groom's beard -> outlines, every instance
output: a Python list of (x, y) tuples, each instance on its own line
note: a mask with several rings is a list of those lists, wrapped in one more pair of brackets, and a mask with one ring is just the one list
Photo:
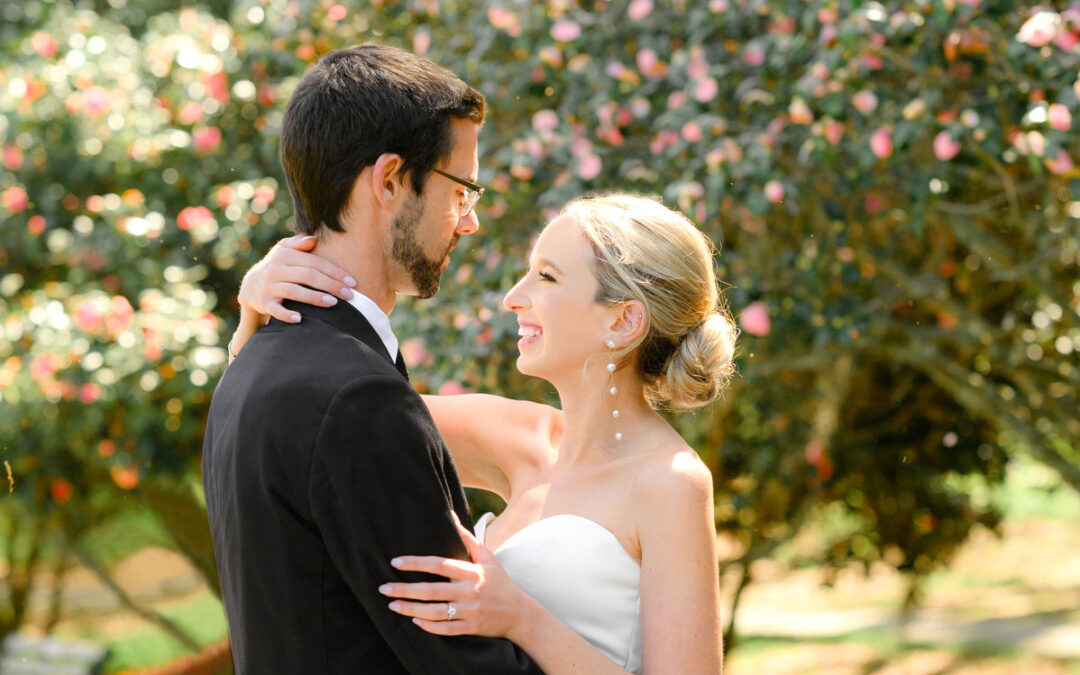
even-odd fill
[(454, 236), (449, 243), (446, 252), (434, 260), (426, 258), (423, 250), (416, 237), (417, 228), (424, 212), (424, 203), (418, 196), (414, 196), (409, 201), (402, 213), (395, 217), (392, 223), (393, 233), (392, 258), (403, 267), (409, 275), (415, 289), (418, 298), (431, 298), (439, 291), (443, 260), (455, 246), (458, 236)]

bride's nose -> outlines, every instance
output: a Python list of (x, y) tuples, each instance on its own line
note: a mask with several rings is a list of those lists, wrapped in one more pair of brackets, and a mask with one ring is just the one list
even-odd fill
[(511, 311), (518, 311), (527, 307), (528, 303), (527, 295), (523, 292), (522, 287), (526, 279), (523, 276), (507, 293), (504, 297), (503, 302), (504, 307)]

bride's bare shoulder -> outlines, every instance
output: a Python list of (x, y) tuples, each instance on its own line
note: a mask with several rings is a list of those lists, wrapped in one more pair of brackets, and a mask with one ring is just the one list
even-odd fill
[(637, 467), (634, 487), (635, 503), (640, 504), (644, 513), (666, 513), (670, 516), (685, 515), (687, 510), (695, 510), (712, 501), (713, 485), (711, 472), (695, 450), (679, 438), (663, 448), (642, 456)]

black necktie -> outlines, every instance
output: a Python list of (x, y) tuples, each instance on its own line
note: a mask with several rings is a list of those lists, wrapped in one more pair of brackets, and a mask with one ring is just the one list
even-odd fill
[(400, 350), (399, 350), (396, 357), (394, 364), (400, 373), (408, 380), (409, 380), (408, 370), (407, 369)]

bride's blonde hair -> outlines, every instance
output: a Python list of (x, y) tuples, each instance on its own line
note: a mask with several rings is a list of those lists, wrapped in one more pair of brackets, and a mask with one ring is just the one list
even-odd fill
[(718, 290), (713, 261), (715, 249), (710, 240), (685, 216), (661, 204), (658, 200), (619, 192), (573, 200), (562, 211), (576, 219), (594, 253), (594, 271), (600, 287), (596, 301), (610, 305), (634, 299), (646, 306), (646, 328), (635, 342), (625, 346), (615, 357), (634, 356), (637, 369), (647, 384), (647, 394), (654, 404), (669, 402), (673, 409), (692, 409), (712, 401), (722, 390), (734, 372), (733, 356), (738, 332)]

